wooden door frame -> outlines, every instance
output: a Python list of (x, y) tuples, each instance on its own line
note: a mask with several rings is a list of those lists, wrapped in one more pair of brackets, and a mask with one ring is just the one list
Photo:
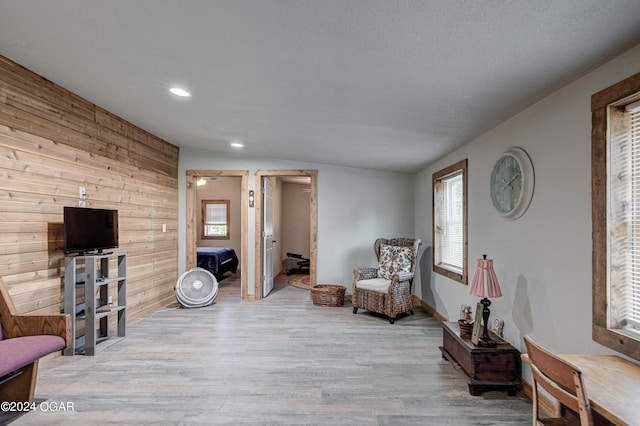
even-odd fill
[(262, 276), (263, 275), (262, 242), (262, 178), (267, 177), (304, 176), (310, 177), (310, 268), (309, 277), (311, 286), (315, 285), (316, 281), (317, 243), (317, 170), (305, 170), (298, 169), (294, 170), (255, 170), (255, 287), (254, 291), (255, 299), (259, 299), (263, 298)]
[(240, 255), (241, 299), (249, 299), (247, 274), (248, 270), (248, 192), (249, 170), (186, 170), (187, 183), (186, 198), (186, 266), (187, 270), (197, 266), (196, 248), (198, 236), (197, 207), (197, 180), (201, 177), (241, 177), (241, 251)]

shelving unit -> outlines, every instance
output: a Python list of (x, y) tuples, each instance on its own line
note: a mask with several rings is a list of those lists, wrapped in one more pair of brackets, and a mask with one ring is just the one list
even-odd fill
[[(127, 255), (120, 253), (105, 254), (70, 256), (65, 258), (64, 305), (65, 313), (70, 314), (73, 319), (71, 323), (73, 339), (71, 345), (64, 350), (64, 355), (73, 355), (78, 354), (95, 355), (98, 345), (108, 340), (112, 341), (126, 337), (126, 287)], [(112, 258), (117, 262), (117, 276), (111, 276), (109, 268)], [(109, 331), (109, 321), (112, 316), (117, 316), (115, 334)], [(78, 301), (77, 296), (78, 287), (84, 287), (84, 302)], [(80, 332), (79, 322), (84, 322), (84, 336)], [(109, 294), (109, 288), (117, 286), (116, 294)], [(109, 299), (110, 295), (113, 301), (113, 305), (109, 307)], [(96, 311), (100, 308), (106, 312)]]

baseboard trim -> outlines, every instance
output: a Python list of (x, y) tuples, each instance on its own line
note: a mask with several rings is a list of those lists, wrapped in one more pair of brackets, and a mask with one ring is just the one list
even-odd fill
[(441, 314), (437, 312), (434, 308), (429, 305), (416, 295), (412, 295), (414, 303), (420, 305), (426, 312), (435, 317), (438, 321), (443, 322), (448, 321), (448, 319)]

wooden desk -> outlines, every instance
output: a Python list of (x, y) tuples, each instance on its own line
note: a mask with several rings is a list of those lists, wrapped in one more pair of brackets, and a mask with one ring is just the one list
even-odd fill
[(592, 409), (616, 425), (640, 425), (640, 366), (615, 355), (566, 355), (561, 355), (561, 357), (577, 366), (582, 370), (587, 394), (591, 403)]
[[(614, 355), (595, 355), (559, 354), (558, 356), (570, 362), (582, 370), (587, 394), (593, 411), (605, 419), (616, 425), (640, 426), (640, 366)], [(522, 356), (523, 360), (530, 363), (526, 354)]]

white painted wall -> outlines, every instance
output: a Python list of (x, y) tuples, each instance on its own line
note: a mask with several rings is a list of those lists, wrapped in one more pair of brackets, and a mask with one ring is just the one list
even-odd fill
[[(376, 171), (365, 169), (348, 168), (320, 164), (261, 158), (240, 157), (235, 155), (201, 150), (182, 148), (180, 152), (179, 193), (179, 274), (186, 269), (186, 170), (249, 170), (249, 189), (255, 189), (255, 170), (272, 170), (313, 169), (318, 170), (317, 183), (318, 224), (317, 247), (317, 273), (318, 283), (339, 283), (347, 287), (347, 291), (351, 292), (352, 272), (356, 266), (376, 266), (376, 261), (373, 249), (374, 240), (379, 237), (412, 237), (414, 230), (414, 175)], [(249, 236), (248, 283), (249, 293), (253, 295), (254, 283), (255, 259), (253, 248), (255, 244), (255, 208), (249, 209)]]
[[(504, 318), (506, 339), (523, 350), (522, 336), (529, 335), (548, 348), (559, 353), (612, 353), (607, 349), (591, 340), (592, 313), (591, 308), (592, 285), (591, 262), (591, 124), (590, 95), (640, 71), (640, 45), (614, 60), (554, 93), (424, 170), (416, 176), (416, 235), (431, 245), (431, 181), (433, 173), (461, 159), (468, 158), (469, 187), (468, 210), (469, 228), (468, 237), (470, 282), (475, 268), (475, 260), (485, 253), (494, 260), (494, 265), (504, 297), (492, 300), (491, 318)], [(532, 202), (527, 212), (515, 222), (502, 219), (494, 210), (489, 195), (489, 180), (493, 164), (500, 154), (512, 146), (520, 146), (529, 153), (535, 167), (535, 189)], [(430, 272), (430, 258), (421, 259), (420, 277), (416, 292), (430, 305), (450, 320), (457, 320), (461, 303), (475, 306), (477, 299), (467, 293), (468, 287)]]

